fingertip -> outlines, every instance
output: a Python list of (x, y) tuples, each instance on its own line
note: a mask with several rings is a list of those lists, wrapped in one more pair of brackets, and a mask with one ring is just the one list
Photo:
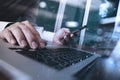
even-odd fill
[(24, 40), (23, 39), (20, 43), (20, 46), (24, 48), (25, 47), (27, 46), (27, 42)]
[(68, 37), (65, 35), (64, 38), (65, 39)]
[(14, 39), (10, 39), (10, 42), (8, 43), (14, 44), (12, 45), (16, 44), (16, 41)]
[(45, 48), (46, 47), (46, 43), (40, 43), (40, 48)]
[(66, 29), (66, 32), (69, 33), (70, 33), (70, 31), (67, 27)]
[(65, 41), (69, 41), (70, 37), (71, 36), (64, 36), (64, 39)]
[(73, 38), (74, 36), (74, 34), (71, 34), (70, 37)]
[(61, 28), (65, 31), (64, 32), (70, 33), (70, 30), (67, 28)]
[(34, 41), (33, 41), (30, 46), (33, 50), (34, 49), (38, 48), (38, 44)]

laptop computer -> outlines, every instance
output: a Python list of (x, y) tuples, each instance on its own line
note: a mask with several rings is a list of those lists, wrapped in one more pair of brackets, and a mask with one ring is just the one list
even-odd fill
[[(63, 46), (49, 45), (47, 45), (45, 49), (38, 49), (36, 50), (25, 48), (24, 49), (19, 47), (19, 46), (12, 45), (7, 43), (0, 39), (0, 75), (0, 79), (7, 80), (75, 80), (74, 74), (75, 74), (87, 66), (89, 66), (95, 59), (99, 57), (99, 55), (93, 53), (83, 49), (84, 50), (77, 48)], [(86, 0), (88, 5), (86, 5), (86, 7), (87, 9), (90, 4), (89, 3), (91, 0)], [(86, 25), (86, 20), (85, 21), (83, 24), (84, 25)], [(88, 9), (86, 13), (88, 16), (87, 12), (89, 12), (89, 10)], [(87, 15), (86, 17), (85, 19), (87, 19)], [(93, 1), (95, 0), (92, 0)]]
[[(29, 79), (36, 80), (67, 80), (73, 80), (72, 77), (73, 79), (72, 75), (79, 71), (83, 68), (89, 64), (99, 56), (97, 56), (88, 52), (83, 51), (71, 48), (65, 47), (59, 47), (59, 48), (55, 46), (48, 45), (45, 49), (34, 50), (30, 49), (23, 49), (16, 46), (13, 46), (4, 42), (5, 41), (0, 40), (0, 50), (1, 48), (0, 57), (0, 73), (4, 73), (6, 77), (11, 78), (6, 80), (29, 80)], [(22, 76), (22, 79), (21, 78)]]

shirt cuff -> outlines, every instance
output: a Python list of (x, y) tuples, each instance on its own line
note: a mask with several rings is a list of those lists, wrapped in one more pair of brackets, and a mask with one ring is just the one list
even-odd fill
[(43, 27), (35, 27), (36, 29), (39, 33), (42, 39), (49, 42), (53, 42), (53, 40), (55, 33), (47, 31), (46, 30), (45, 32)]
[(45, 40), (49, 42), (53, 42), (53, 40), (55, 33), (47, 31), (43, 31), (42, 36), (43, 34), (42, 39)]
[(8, 22), (0, 21), (0, 33), (3, 29), (4, 31), (4, 28), (7, 27), (5, 26), (11, 22)]

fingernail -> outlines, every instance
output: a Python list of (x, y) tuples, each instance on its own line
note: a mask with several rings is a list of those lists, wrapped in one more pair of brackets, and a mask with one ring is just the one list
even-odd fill
[(75, 35), (71, 34), (70, 37), (73, 37)]
[(35, 49), (39, 46), (38, 45), (37, 43), (33, 41), (31, 47), (31, 48)]
[(21, 43), (21, 47), (26, 47), (27, 45), (26, 41), (24, 40), (22, 40)]
[(16, 43), (15, 40), (11, 39), (10, 42), (11, 44), (15, 44)]

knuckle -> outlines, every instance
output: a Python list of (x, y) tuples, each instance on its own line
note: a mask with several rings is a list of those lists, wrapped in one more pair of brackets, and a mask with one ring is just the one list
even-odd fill
[(29, 29), (25, 24), (23, 27), (22, 25), (22, 29), (26, 31), (30, 30)]
[(17, 27), (14, 26), (10, 28), (9, 27), (7, 31), (9, 31), (13, 32), (19, 29), (19, 27), (15, 26)]
[(16, 22), (15, 25), (20, 25), (21, 23), (20, 22)]
[(66, 30), (68, 28), (62, 28), (62, 30)]
[(11, 25), (11, 26), (6, 28), (6, 29), (13, 30), (17, 28), (18, 28), (21, 23), (19, 22), (17, 22)]
[(39, 32), (37, 30), (35, 33), (36, 36), (40, 36)]
[(27, 20), (24, 21), (27, 23), (29, 23), (29, 21)]
[(10, 32), (12, 30), (6, 29), (1, 32), (4, 34), (6, 34)]
[(30, 24), (30, 23), (27, 19), (25, 22), (26, 24)]

